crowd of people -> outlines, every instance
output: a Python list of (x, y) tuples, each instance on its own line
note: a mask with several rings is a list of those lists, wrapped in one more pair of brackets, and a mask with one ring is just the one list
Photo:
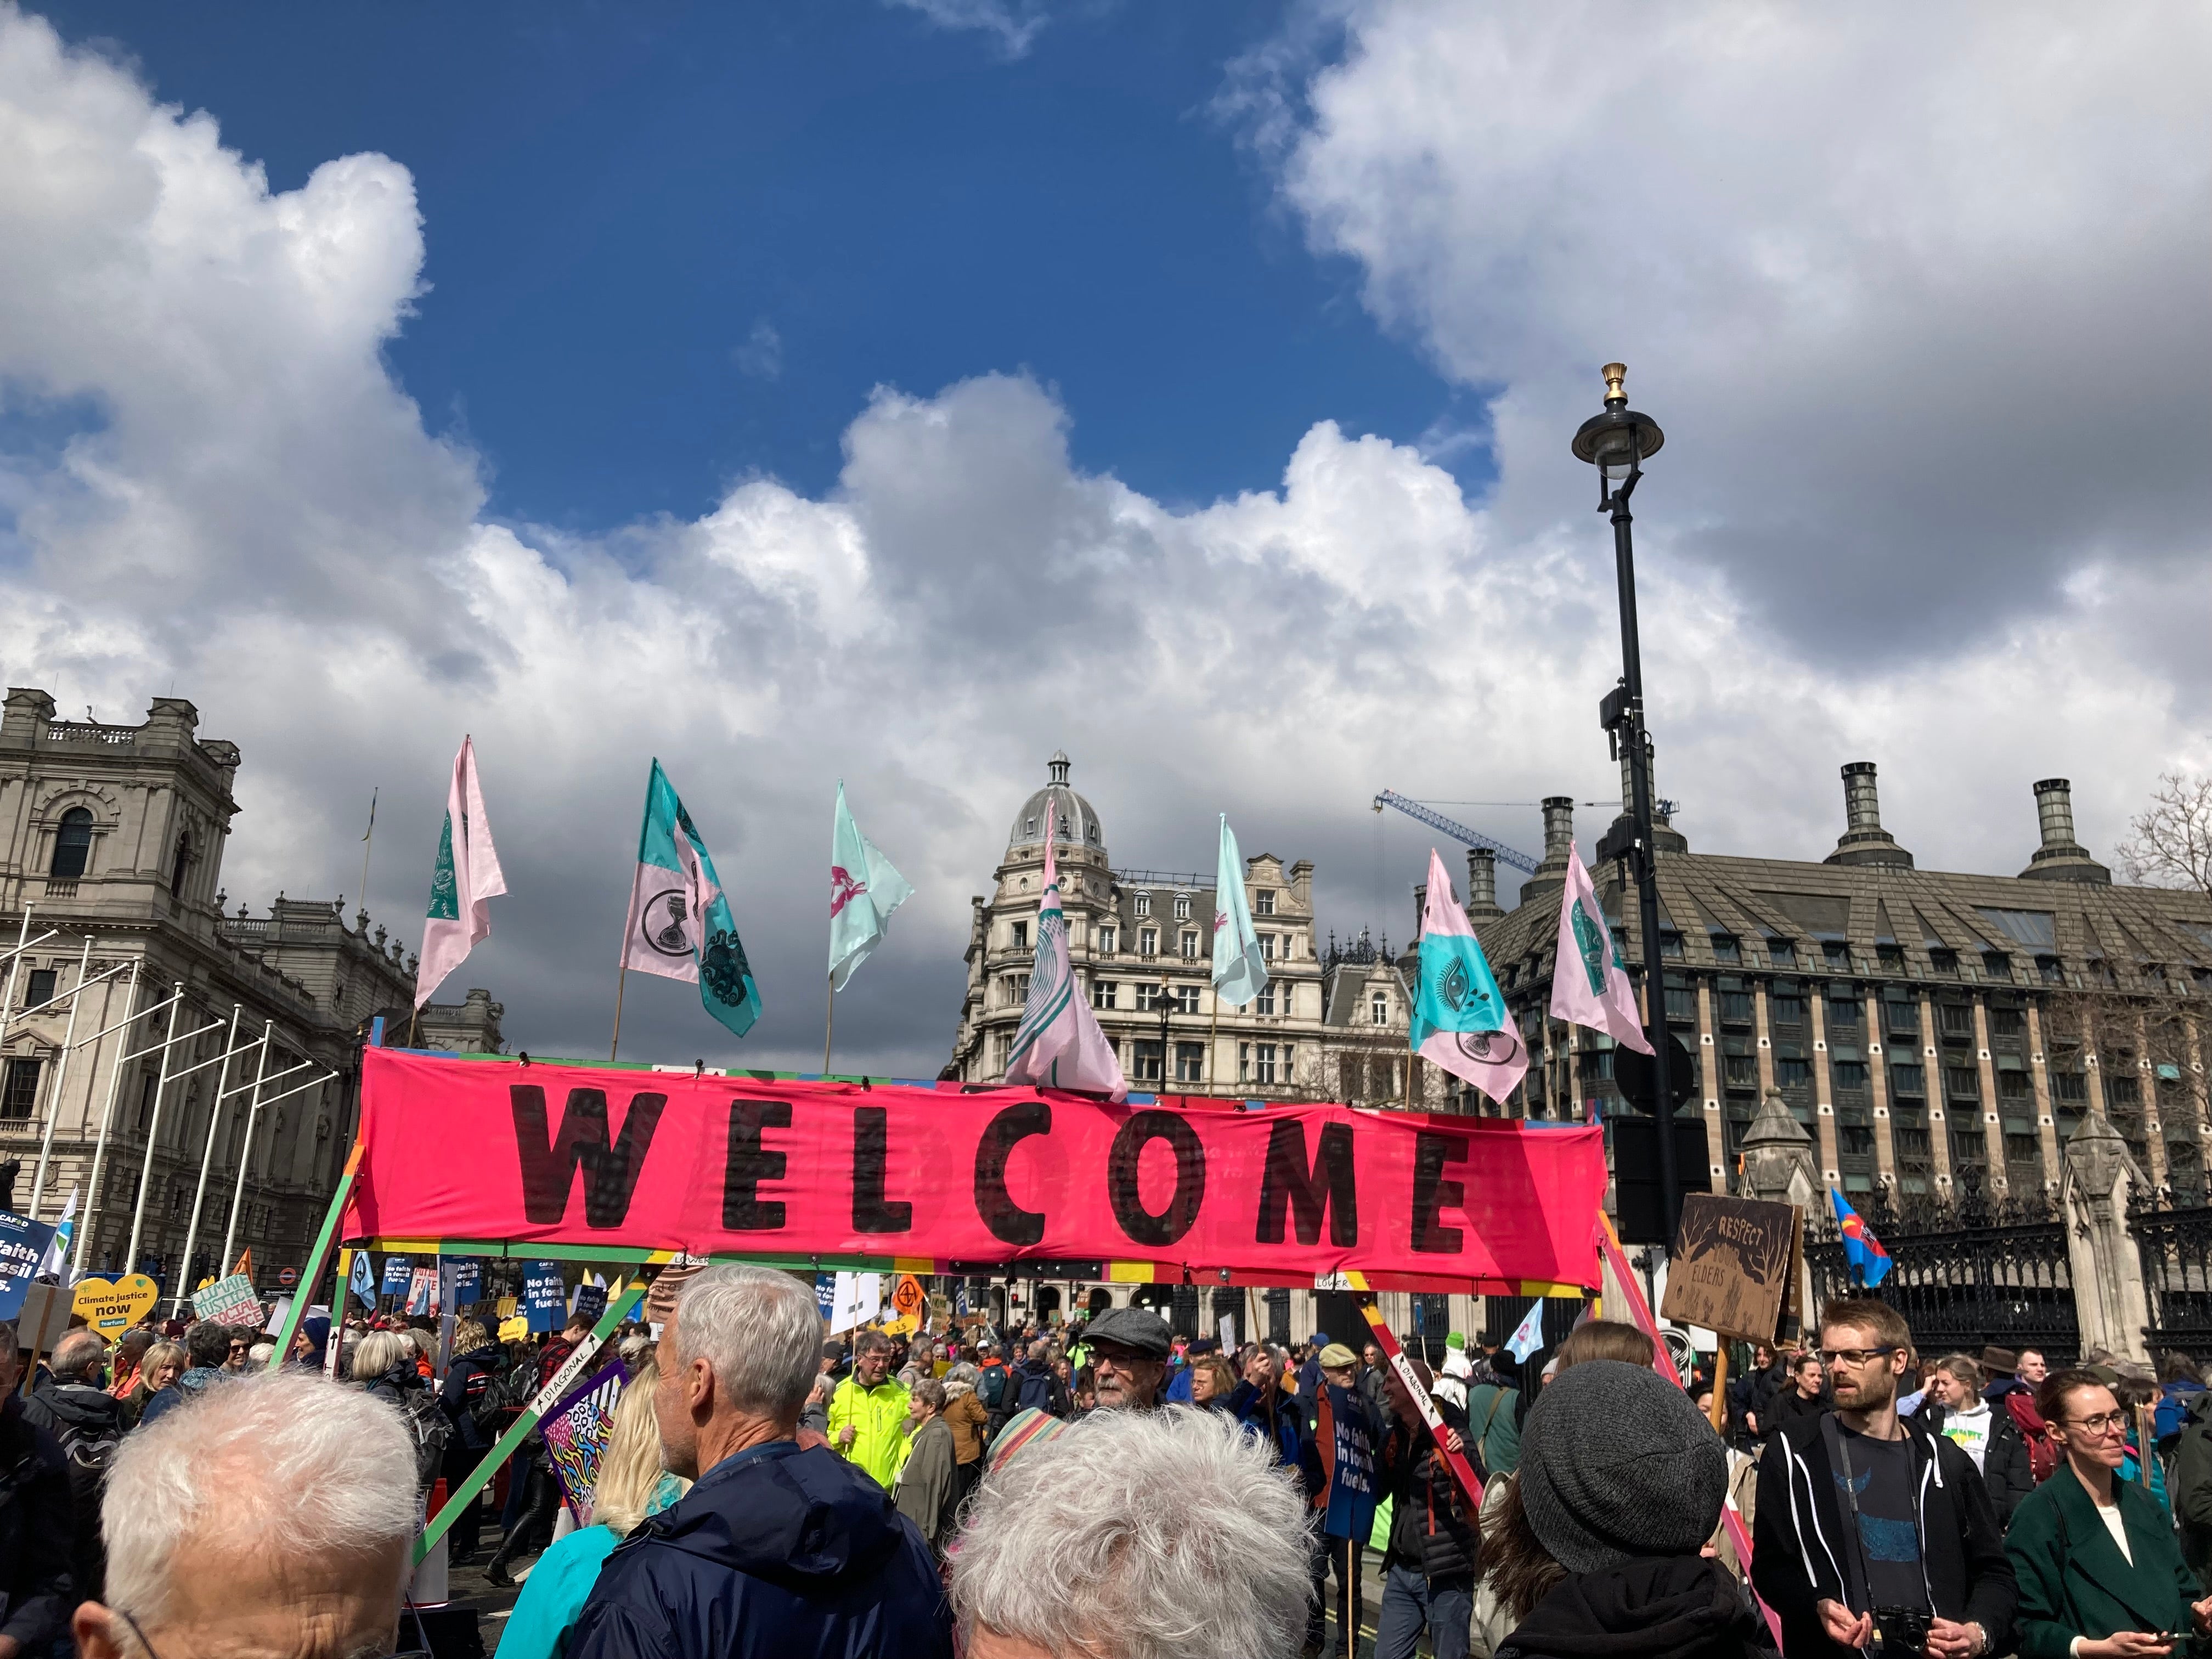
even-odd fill
[[(2166, 1659), (2212, 1631), (2212, 1396), (2185, 1358), (2150, 1368), (2097, 1352), (2059, 1368), (2035, 1351), (1921, 1355), (1898, 1312), (1872, 1297), (1830, 1304), (1803, 1350), (1759, 1349), (1716, 1407), (1705, 1374), (1677, 1382), (1644, 1330), (1587, 1317), (1540, 1366), (1452, 1338), (1439, 1370), (1319, 1335), (1301, 1345), (1181, 1339), (1147, 1309), (1109, 1309), (1078, 1325), (826, 1338), (811, 1286), (780, 1271), (726, 1266), (668, 1273), (614, 1342), (625, 1377), (584, 1509), (557, 1527), (565, 1489), (541, 1440), (525, 1438), (498, 1482), (447, 1516), (456, 1559), (493, 1546), (487, 1576), (526, 1581), (498, 1640), (503, 1659), (704, 1659), (801, 1652), (983, 1659), (1183, 1659), (1370, 1652), (1381, 1659), (1729, 1659), (1878, 1650), (1886, 1658)], [(12, 1328), (0, 1331), (0, 1655), (383, 1654), (428, 1644), (403, 1619), (413, 1544), (426, 1520), (592, 1335), (586, 1324), (511, 1344), (464, 1316), (444, 1342), (426, 1321), (306, 1322), (283, 1367), (254, 1332), (207, 1322), (106, 1339), (74, 1329), (25, 1382)]]

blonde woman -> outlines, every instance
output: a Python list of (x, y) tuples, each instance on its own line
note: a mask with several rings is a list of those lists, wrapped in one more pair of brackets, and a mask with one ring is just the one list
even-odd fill
[(593, 1499), (593, 1523), (553, 1542), (533, 1565), (499, 1643), (499, 1659), (561, 1659), (605, 1559), (645, 1518), (678, 1502), (692, 1483), (664, 1471), (652, 1401), (658, 1379), (657, 1366), (649, 1361), (629, 1381), (617, 1406), (609, 1439), (602, 1455)]
[(189, 1364), (186, 1351), (181, 1344), (163, 1340), (147, 1348), (140, 1362), (138, 1383), (124, 1400), (124, 1417), (133, 1428), (138, 1424), (153, 1396), (165, 1389), (175, 1391), (177, 1382)]

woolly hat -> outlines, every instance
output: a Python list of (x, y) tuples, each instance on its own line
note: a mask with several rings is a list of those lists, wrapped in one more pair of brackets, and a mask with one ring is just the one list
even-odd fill
[(1570, 1572), (1587, 1572), (1614, 1567), (1637, 1557), (1695, 1555), (1717, 1524), (1727, 1487), (1727, 1459), (1722, 1443), (1682, 1390), (1647, 1368), (1601, 1359), (1570, 1366), (1543, 1389), (1522, 1428), (1519, 1491), (1529, 1524), (1545, 1549)]

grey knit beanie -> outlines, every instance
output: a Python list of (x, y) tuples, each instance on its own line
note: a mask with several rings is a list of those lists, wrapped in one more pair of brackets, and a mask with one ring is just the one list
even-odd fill
[(1638, 1557), (1695, 1554), (1717, 1525), (1727, 1487), (1727, 1458), (1722, 1443), (1682, 1390), (1647, 1368), (1601, 1359), (1570, 1366), (1544, 1388), (1522, 1427), (1518, 1480), (1524, 1512), (1539, 1541), (1559, 1564), (1575, 1573), (1603, 1570)]

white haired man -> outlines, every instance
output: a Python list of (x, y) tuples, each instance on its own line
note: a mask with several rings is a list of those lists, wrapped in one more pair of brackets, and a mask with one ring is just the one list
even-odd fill
[(971, 1503), (951, 1567), (951, 1599), (969, 1659), (1052, 1659), (1079, 1653), (1089, 1659), (1287, 1659), (1299, 1652), (1305, 1634), (1310, 1584), (1304, 1500), (1294, 1473), (1280, 1468), (1271, 1449), (1225, 1414), (1175, 1406), (1159, 1411), (1103, 1410), (1022, 1449), (987, 1476)]
[(413, 1446), (399, 1418), (378, 1401), (300, 1369), (228, 1382), (126, 1437), (110, 1468), (101, 1516), (109, 1554), (105, 1601), (78, 1605), (73, 1626), (82, 1659), (186, 1659), (214, 1654), (329, 1656), (391, 1653), (398, 1634), (401, 1595), (419, 1516)]
[(665, 1467), (696, 1483), (680, 1502), (645, 1521), (605, 1563), (568, 1644), (568, 1659), (781, 1659), (787, 1654), (868, 1653), (876, 1659), (951, 1659), (951, 1623), (929, 1547), (873, 1480), (826, 1447), (799, 1444), (799, 1419), (817, 1374), (823, 1334), (811, 1285), (776, 1270), (725, 1264), (689, 1278), (664, 1320), (654, 1407)]
[(25, 1416), (16, 1387), (22, 1371), (17, 1325), (0, 1321), (0, 1659), (14, 1659), (25, 1651), (42, 1653), (67, 1632), (70, 1610), (76, 1599), (70, 1571), (71, 1498), (65, 1455), (52, 1436)]

